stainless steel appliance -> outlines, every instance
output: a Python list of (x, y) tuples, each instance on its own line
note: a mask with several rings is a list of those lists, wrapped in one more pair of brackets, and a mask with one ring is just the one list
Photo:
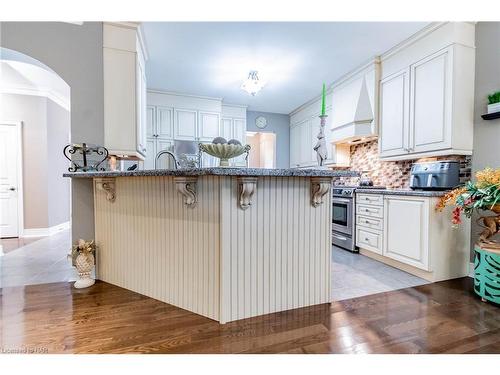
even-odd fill
[(355, 207), (355, 187), (333, 187), (332, 192), (332, 244), (354, 252), (356, 252), (355, 239), (355, 215), (354, 211)]
[(431, 190), (445, 190), (453, 188), (460, 184), (459, 173), (459, 161), (447, 161), (438, 161), (417, 163), (413, 164), (411, 169), (410, 186), (411, 189)]

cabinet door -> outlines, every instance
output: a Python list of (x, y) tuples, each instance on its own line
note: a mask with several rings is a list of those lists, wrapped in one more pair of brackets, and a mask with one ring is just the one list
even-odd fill
[(299, 165), (299, 150), (300, 146), (299, 141), (299, 129), (297, 125), (292, 125), (290, 128), (290, 166), (291, 168), (298, 167)]
[[(233, 138), (239, 141), (244, 145), (246, 144), (246, 119), (233, 118)], [(233, 159), (232, 160), (232, 166), (245, 167), (247, 162), (246, 157), (246, 152), (244, 154)]]
[[(174, 162), (172, 158), (172, 157), (167, 154), (164, 154), (159, 158), (157, 166), (158, 169), (171, 169), (175, 168)], [(173, 151), (173, 141), (171, 140), (156, 139), (156, 152), (155, 156), (156, 158), (156, 154), (163, 150)]]
[(182, 140), (193, 140), (197, 139), (197, 111), (193, 110), (176, 109), (174, 113), (174, 138)]
[(388, 77), (381, 81), (380, 88), (380, 155), (382, 157), (408, 154), (409, 130), (409, 70), (406, 69)]
[(137, 55), (136, 70), (136, 103), (137, 107), (136, 116), (136, 127), (137, 147), (137, 151), (145, 157), (147, 150), (147, 125), (146, 102), (146, 86), (145, 63), (142, 55), (139, 51)]
[(304, 166), (308, 165), (311, 161), (311, 150), (312, 146), (311, 139), (311, 122), (309, 119), (297, 125), (299, 126), (299, 140), (300, 144), (299, 149), (300, 149), (299, 154), (299, 162), (300, 166)]
[(203, 141), (212, 141), (214, 138), (219, 136), (220, 121), (220, 117), (218, 113), (206, 112), (199, 112), (199, 139)]
[(154, 169), (154, 162), (156, 155), (156, 139), (154, 138), (149, 138), (148, 136), (147, 140), (146, 145), (147, 152), (146, 150), (146, 156), (144, 164), (144, 168), (147, 169)]
[(451, 50), (446, 49), (430, 56), (418, 62), (410, 67), (411, 84), (410, 105), (410, 152), (424, 152), (450, 148), (451, 144), (451, 83)]
[(153, 138), (156, 133), (156, 125), (155, 127), (156, 114), (155, 107), (153, 106), (147, 106), (147, 120), (146, 125), (147, 123), (146, 129), (148, 139), (149, 138)]
[(387, 196), (384, 201), (384, 246), (383, 255), (409, 265), (428, 271), (430, 270), (428, 236), (429, 238), (429, 200), (425, 198)]
[[(310, 133), (309, 137), (310, 143), (310, 154), (309, 159), (313, 165), (317, 165), (317, 154), (315, 150), (314, 149), (315, 146), (318, 141), (317, 135), (319, 134), (321, 124), (320, 126), (321, 119), (317, 116), (315, 116), (311, 118), (310, 123)], [(326, 143), (326, 138), (325, 141)]]
[(227, 140), (229, 140), (233, 138), (233, 122), (231, 118), (223, 118), (221, 119), (220, 132), (220, 136), (226, 139)]
[(244, 119), (234, 118), (233, 121), (233, 138), (240, 141), (242, 144), (246, 144), (246, 120)]
[(169, 107), (162, 107), (158, 106), (157, 109), (157, 117), (156, 136), (160, 138), (167, 139), (173, 137), (173, 109)]

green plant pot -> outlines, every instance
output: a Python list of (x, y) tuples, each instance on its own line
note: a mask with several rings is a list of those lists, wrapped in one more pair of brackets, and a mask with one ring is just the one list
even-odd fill
[(475, 273), (474, 284), (474, 291), (484, 300), (490, 301), (500, 305), (500, 254), (483, 249), (475, 245), (475, 252), (474, 269)]

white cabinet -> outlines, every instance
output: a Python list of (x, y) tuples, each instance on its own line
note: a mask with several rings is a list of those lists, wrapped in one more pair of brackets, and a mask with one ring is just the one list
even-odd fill
[(447, 23), (432, 32), (428, 32), (398, 50), (389, 52), (387, 57), (382, 56), (382, 79), (380, 85), (380, 131), (379, 148), (381, 160), (401, 160), (444, 155), (471, 155), (473, 143), (474, 73), (474, 25), (465, 23)]
[(381, 156), (389, 156), (405, 154), (408, 150), (409, 136), (409, 69), (405, 69), (381, 81), (380, 88), (380, 121), (383, 125), (381, 128), (379, 146)]
[(197, 110), (178, 109), (174, 109), (174, 138), (181, 140), (193, 140), (197, 139), (198, 135), (197, 127), (198, 127)]
[[(243, 145), (246, 144), (246, 119), (240, 118), (222, 117), (220, 123), (220, 135), (228, 141), (232, 139), (235, 139), (241, 142)], [(230, 165), (235, 166), (246, 166), (246, 153), (230, 160)], [(210, 141), (213, 139), (211, 137)]]
[(422, 60), (410, 67), (411, 84), (410, 101), (410, 129), (414, 130), (410, 134), (410, 152), (416, 153), (451, 148), (451, 111), (446, 110), (451, 107), (452, 92), (451, 67), (451, 56), (452, 50), (448, 48)]
[(146, 121), (147, 117), (146, 108), (146, 88), (145, 59), (138, 24), (134, 23), (103, 23), (103, 70), (104, 92), (104, 145), (111, 155), (138, 159), (142, 160), (146, 155)]
[(169, 107), (159, 106), (156, 109), (157, 118), (155, 134), (155, 137), (168, 139), (173, 138), (173, 108)]
[(429, 252), (429, 202), (429, 198), (405, 197), (389, 196), (385, 198), (384, 211), (384, 233), (385, 243), (383, 251), (383, 255), (401, 262), (418, 268), (426, 271), (430, 271)]
[(220, 114), (211, 112), (199, 112), (199, 137), (200, 141), (211, 141), (220, 134), (219, 127), (220, 129)]
[(366, 194), (356, 192), (356, 245), (360, 248), (360, 253), (430, 281), (437, 281), (466, 276), (468, 271), (470, 252), (470, 220), (464, 219), (462, 225), (455, 229), (450, 225), (451, 207), (446, 208), (445, 212), (439, 213), (433, 210), (439, 198), (407, 195), (377, 194)]

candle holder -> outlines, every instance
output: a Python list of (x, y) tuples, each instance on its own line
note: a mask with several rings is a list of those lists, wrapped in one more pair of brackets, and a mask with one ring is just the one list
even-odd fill
[(80, 171), (84, 172), (91, 171), (103, 171), (106, 169), (100, 166), (107, 158), (109, 153), (105, 147), (97, 145), (91, 145), (84, 143), (80, 144), (68, 144), (63, 151), (64, 156), (73, 164), (68, 169), (69, 172), (75, 172)]
[(326, 122), (327, 115), (323, 114), (319, 116), (320, 120), (320, 130), (317, 136), (318, 141), (317, 142), (313, 149), (316, 153), (318, 164), (319, 167), (323, 167), (324, 163), (328, 159), (328, 154), (325, 137), (324, 133), (324, 129)]

